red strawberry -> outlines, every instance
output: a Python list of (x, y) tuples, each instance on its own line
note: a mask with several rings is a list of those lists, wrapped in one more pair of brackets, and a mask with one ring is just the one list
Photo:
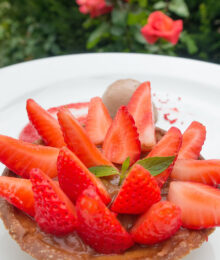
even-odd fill
[(58, 121), (53, 117), (50, 114), (50, 113), (45, 110), (40, 106), (33, 100), (28, 98), (26, 107), (28, 115), (30, 121), (34, 126), (38, 133), (42, 138), (47, 145), (54, 147), (58, 147), (58, 148), (62, 147), (66, 145), (63, 138), (62, 132), (59, 125)]
[(121, 253), (133, 245), (132, 238), (122, 226), (115, 216), (104, 204), (100, 199), (98, 195), (91, 188), (84, 191), (77, 201), (76, 205), (76, 209), (78, 220), (79, 225), (77, 229), (77, 232), (84, 242), (93, 248), (99, 253), (110, 254)]
[(128, 104), (128, 111), (130, 112), (134, 119), (138, 130), (143, 151), (148, 151), (152, 149), (152, 148), (156, 143), (155, 131), (154, 120), (152, 104), (151, 97), (151, 91), (150, 82), (144, 82), (138, 87), (132, 96)]
[(215, 185), (220, 184), (220, 160), (194, 160), (190, 159), (188, 160), (177, 160), (171, 174), (171, 178), (174, 179), (182, 181), (186, 181), (199, 182), (210, 185)]
[(41, 139), (41, 138), (37, 131), (31, 123), (28, 123), (23, 129), (19, 135), (19, 140), (21, 140), (25, 142), (33, 143), (36, 142), (36, 141)]
[(76, 155), (72, 153), (69, 149), (64, 147), (60, 151), (58, 158), (57, 164), (59, 184), (62, 189), (67, 195), (69, 198), (75, 202), (78, 197), (82, 192), (84, 190), (90, 186), (94, 188), (101, 198), (105, 204), (108, 204), (111, 200), (110, 196), (102, 183), (100, 179), (99, 179), (88, 170), (84, 164), (80, 161)]
[(141, 165), (135, 164), (130, 171), (125, 179), (123, 184), (116, 198), (111, 207), (111, 211), (112, 210), (118, 213), (135, 214), (139, 214), (143, 213), (152, 205), (157, 202), (161, 200), (160, 189), (154, 177), (145, 169)]
[(141, 148), (138, 134), (133, 117), (129, 113), (125, 106), (121, 106), (118, 111), (111, 126), (110, 127), (105, 138), (103, 146), (103, 154), (111, 161), (115, 163), (122, 164), (124, 160), (128, 157), (130, 157), (130, 164), (132, 164), (140, 158)]
[(182, 222), (184, 227), (189, 228), (196, 229), (200, 229), (207, 228), (220, 225), (220, 190), (204, 184), (178, 181), (170, 182), (170, 186), (168, 196), (168, 200), (172, 202), (180, 207), (182, 211)]
[(142, 244), (152, 245), (160, 242), (167, 239), (176, 233), (179, 229), (181, 225), (181, 211), (179, 207), (168, 201), (162, 201), (155, 204), (144, 214), (139, 218), (131, 230), (131, 234), (135, 242)]
[(109, 128), (112, 122), (112, 120), (107, 109), (102, 101), (103, 100), (99, 97), (95, 97), (91, 99), (89, 106), (87, 120), (85, 128), (88, 135), (94, 144), (98, 145), (103, 143), (104, 139)]
[[(78, 122), (79, 120), (80, 124), (85, 125), (87, 115), (87, 111), (89, 103), (87, 102), (83, 102), (85, 103), (74, 103), (65, 105), (58, 107), (54, 107), (47, 110), (56, 120), (57, 118), (57, 114), (58, 110), (64, 107), (68, 108), (74, 115), (76, 115), (77, 120)], [(19, 139), (23, 141), (32, 143), (41, 138), (38, 133), (34, 127), (30, 122), (29, 124), (27, 124), (21, 132), (19, 136)]]
[(39, 169), (32, 169), (30, 175), (30, 179), (32, 183), (33, 187), (34, 196), (35, 202), (35, 219), (41, 229), (46, 232), (56, 235), (63, 235), (67, 234), (75, 230), (77, 224), (77, 220), (75, 208), (69, 199), (65, 194), (60, 188), (58, 184), (54, 182), (45, 174)]
[(7, 166), (10, 170), (19, 175), (25, 178), (29, 177), (30, 170), (37, 167), (44, 171), (48, 176), (53, 177), (57, 176), (57, 170), (56, 166), (57, 158), (59, 151), (57, 148), (49, 147), (33, 144), (28, 143), (6, 136), (0, 135), (0, 161)]
[(69, 149), (74, 152), (77, 156), (86, 166), (86, 167), (90, 167), (100, 165), (112, 165), (102, 154), (98, 149), (92, 142), (87, 135), (85, 131), (72, 114), (67, 109), (63, 108), (58, 113), (58, 119), (61, 126), (62, 132), (63, 130), (64, 139)]
[[(154, 147), (151, 152), (147, 155), (147, 157), (166, 156), (173, 156), (177, 157), (182, 141), (182, 135), (179, 129), (174, 127), (171, 127), (168, 131), (163, 137)], [(171, 165), (163, 172), (155, 177), (157, 181), (159, 186), (162, 187), (164, 183), (165, 183), (169, 176), (172, 171), (175, 160), (172, 165)]]
[(199, 156), (203, 145), (206, 138), (206, 128), (200, 123), (196, 121), (195, 121), (190, 124), (190, 125), (186, 130), (183, 135), (183, 139), (181, 148), (179, 152), (178, 159), (198, 159)]
[(30, 180), (12, 177), (0, 176), (0, 197), (4, 198), (10, 203), (21, 210), (33, 217), (35, 213), (34, 208), (34, 198), (32, 189), (32, 185), (30, 181)]

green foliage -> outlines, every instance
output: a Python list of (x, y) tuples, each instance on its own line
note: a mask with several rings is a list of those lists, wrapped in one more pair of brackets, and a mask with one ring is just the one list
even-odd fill
[[(118, 52), (129, 52), (152, 53), (188, 57), (220, 63), (220, 1), (212, 0), (130, 0), (128, 2), (121, 0), (108, 0), (108, 2), (114, 3), (114, 8), (111, 13), (92, 19), (87, 15), (81, 14), (75, 1), (67, 0), (0, 0), (0, 67), (11, 64), (27, 60), (49, 56), (90, 51), (97, 52), (113, 51)], [(179, 19), (183, 19), (184, 25), (184, 30), (177, 45), (173, 45), (163, 40), (159, 40), (155, 45), (148, 44), (139, 31), (146, 24), (149, 14), (156, 10), (161, 10), (175, 20)]]
[(86, 51), (85, 43), (88, 37), (88, 32), (82, 29), (81, 25), (86, 19), (86, 17), (80, 14), (76, 5), (71, 0), (21, 0), (17, 1), (11, 0), (0, 0), (0, 66), (3, 66), (27, 60), (49, 56)]

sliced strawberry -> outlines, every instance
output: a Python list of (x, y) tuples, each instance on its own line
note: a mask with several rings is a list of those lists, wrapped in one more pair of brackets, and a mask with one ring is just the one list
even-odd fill
[(174, 179), (182, 181), (186, 181), (199, 182), (210, 185), (214, 185), (215, 186), (220, 183), (220, 160), (194, 160), (191, 159), (187, 160), (177, 160), (171, 174), (171, 178)]
[(119, 192), (112, 205), (110, 210), (120, 213), (135, 214), (139, 214), (143, 213), (152, 205), (157, 202), (161, 200), (160, 189), (154, 177), (145, 169), (140, 165), (137, 164), (132, 167), (124, 181), (122, 186), (119, 191)]
[(32, 169), (30, 173), (30, 179), (32, 183), (33, 187), (34, 196), (35, 202), (35, 219), (41, 229), (46, 232), (56, 235), (63, 235), (67, 234), (71, 232), (75, 229), (77, 224), (77, 220), (75, 208), (69, 199), (65, 194), (60, 188), (58, 184), (54, 182), (45, 174), (39, 169)]
[(77, 229), (77, 232), (84, 242), (93, 248), (99, 253), (110, 254), (117, 253), (121, 253), (133, 245), (132, 238), (122, 226), (115, 216), (104, 204), (100, 199), (98, 195), (91, 188), (84, 191), (77, 201), (76, 205), (76, 209), (78, 220), (79, 225)]
[[(47, 110), (56, 120), (57, 118), (57, 114), (58, 110), (64, 107), (68, 108), (71, 112), (72, 114), (76, 116), (77, 120), (81, 125), (85, 125), (86, 121), (88, 108), (89, 102), (82, 102), (80, 103), (74, 103), (61, 106), (57, 107), (54, 107)], [(28, 123), (23, 129), (19, 135), (19, 139), (23, 141), (33, 143), (41, 138), (40, 136), (34, 127), (31, 123)]]
[(63, 135), (58, 122), (54, 117), (52, 117), (50, 113), (45, 110), (40, 106), (33, 100), (28, 98), (26, 107), (28, 115), (30, 121), (34, 126), (38, 133), (42, 138), (46, 145), (59, 148), (64, 146), (66, 145), (64, 141)]
[(58, 158), (57, 164), (59, 184), (62, 189), (67, 195), (69, 198), (75, 202), (79, 195), (87, 188), (91, 186), (99, 195), (105, 204), (108, 204), (111, 200), (111, 198), (101, 181), (101, 180), (91, 173), (84, 164), (80, 161), (76, 155), (72, 153), (69, 149), (64, 147), (60, 151)]
[(30, 181), (30, 180), (12, 177), (0, 176), (0, 197), (4, 198), (10, 203), (24, 212), (33, 217), (35, 213), (34, 206), (34, 197), (32, 189), (32, 185)]
[(115, 163), (122, 164), (124, 160), (128, 157), (130, 157), (130, 164), (132, 164), (140, 158), (141, 148), (138, 134), (133, 117), (129, 113), (125, 106), (121, 106), (118, 111), (111, 126), (110, 127), (105, 138), (103, 146), (103, 154), (111, 161)]
[(189, 228), (196, 229), (200, 229), (212, 227), (220, 225), (220, 190), (204, 184), (178, 181), (170, 182), (170, 186), (168, 196), (168, 200), (172, 202), (180, 207), (182, 211), (182, 222), (184, 227)]
[(74, 152), (77, 156), (86, 166), (86, 167), (90, 167), (100, 165), (112, 165), (104, 156), (92, 142), (87, 135), (85, 131), (68, 109), (62, 108), (58, 113), (58, 119), (61, 126), (62, 132), (63, 130), (64, 139), (69, 149)]
[(75, 110), (84, 109), (88, 109), (89, 103), (90, 102), (77, 102), (79, 103), (74, 103), (63, 105), (57, 107), (53, 107), (49, 109), (48, 108), (48, 112), (52, 113), (53, 114), (57, 114), (58, 111), (63, 108), (67, 108), (74, 114), (75, 114)]
[[(179, 129), (175, 127), (171, 127), (168, 131), (163, 137), (154, 147), (151, 152), (147, 155), (147, 157), (166, 156), (173, 156), (177, 157), (182, 141), (182, 135)], [(174, 161), (164, 172), (163, 172), (155, 177), (157, 181), (159, 186), (162, 187), (164, 183), (165, 183), (169, 176), (172, 171), (175, 160)]]
[(112, 122), (112, 118), (111, 118), (107, 109), (102, 101), (103, 100), (99, 97), (95, 97), (90, 100), (90, 102), (88, 112), (87, 120), (85, 128), (88, 135), (92, 142), (97, 145), (102, 144), (109, 128)]
[(41, 138), (37, 131), (31, 123), (28, 123), (23, 129), (19, 135), (19, 140), (21, 140), (25, 142), (33, 143), (38, 140), (41, 139)]
[(181, 211), (179, 207), (172, 203), (168, 201), (162, 201), (155, 204), (143, 215), (139, 218), (131, 230), (131, 234), (135, 242), (142, 244), (152, 245), (160, 242), (167, 239), (176, 233), (179, 229), (181, 225)]
[(156, 143), (155, 131), (154, 120), (152, 103), (151, 98), (151, 91), (150, 82), (144, 82), (138, 87), (132, 96), (128, 104), (128, 111), (130, 112), (134, 119), (139, 133), (142, 149), (144, 151), (148, 151), (152, 149), (152, 148)]
[(205, 126), (200, 123), (196, 121), (195, 121), (190, 124), (190, 125), (186, 130), (183, 135), (183, 139), (181, 148), (179, 152), (178, 159), (198, 159), (199, 156), (203, 145), (206, 138), (206, 130)]
[(56, 164), (59, 151), (57, 148), (49, 147), (33, 144), (28, 143), (9, 137), (0, 134), (0, 161), (7, 166), (10, 170), (19, 175), (25, 178), (29, 178), (30, 169), (38, 167), (48, 175), (53, 178), (53, 177), (57, 176), (57, 171)]

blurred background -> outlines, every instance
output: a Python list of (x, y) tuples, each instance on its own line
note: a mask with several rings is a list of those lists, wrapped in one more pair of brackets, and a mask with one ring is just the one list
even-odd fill
[[(94, 52), (129, 52), (159, 54), (192, 58), (216, 63), (220, 63), (220, 0), (164, 0), (159, 1), (151, 0), (79, 0), (75, 1), (71, 0), (0, 0), (0, 67), (38, 58), (60, 55), (77, 53)], [(178, 21), (181, 20), (183, 25), (175, 35), (176, 39), (173, 40), (173, 33), (170, 37), (169, 30), (173, 30), (174, 21)], [(163, 12), (167, 17), (159, 17), (157, 11)], [(156, 12), (157, 16), (151, 18), (151, 23), (149, 17)]]

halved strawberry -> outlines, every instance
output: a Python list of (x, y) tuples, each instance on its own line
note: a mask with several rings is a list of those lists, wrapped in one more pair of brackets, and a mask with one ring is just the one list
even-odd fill
[(76, 209), (78, 220), (79, 225), (77, 228), (77, 232), (84, 242), (93, 248), (99, 253), (110, 254), (121, 253), (133, 245), (133, 242), (131, 237), (117, 219), (115, 215), (110, 211), (100, 199), (93, 189), (89, 188), (90, 189), (84, 191), (77, 201), (76, 205)]
[(87, 135), (85, 131), (68, 109), (62, 108), (58, 113), (58, 119), (61, 126), (62, 132), (63, 130), (64, 139), (69, 149), (74, 152), (77, 156), (86, 166), (86, 167), (90, 167), (100, 165), (112, 165), (104, 156), (92, 142)]
[(130, 170), (121, 187), (118, 194), (113, 203), (110, 209), (118, 213), (135, 214), (139, 214), (143, 213), (152, 205), (157, 202), (161, 200), (160, 189), (154, 177), (145, 169), (139, 164), (135, 164)]
[(199, 156), (203, 145), (206, 138), (206, 130), (205, 126), (200, 123), (196, 121), (193, 121), (183, 134), (183, 139), (181, 148), (178, 155), (178, 159), (198, 159)]
[[(177, 157), (182, 141), (182, 135), (179, 129), (175, 127), (171, 127), (163, 137), (154, 147), (151, 152), (147, 155), (147, 157), (166, 156), (173, 156)], [(169, 176), (172, 171), (175, 160), (174, 161), (164, 172), (163, 172), (155, 177), (158, 183), (159, 187), (162, 187), (164, 183), (165, 183)]]
[(102, 183), (100, 179), (99, 179), (89, 171), (85, 165), (80, 161), (76, 155), (72, 153), (69, 149), (64, 147), (60, 151), (57, 162), (58, 176), (59, 183), (62, 190), (66, 193), (69, 198), (75, 202), (79, 195), (87, 188), (91, 186), (99, 195), (105, 204), (107, 204), (112, 200), (106, 189)]
[(112, 122), (112, 118), (111, 118), (107, 109), (102, 101), (103, 100), (99, 97), (95, 97), (90, 100), (89, 106), (87, 119), (85, 128), (88, 135), (94, 144), (98, 145), (103, 143), (104, 139), (109, 128)]
[[(53, 107), (47, 110), (56, 120), (57, 118), (57, 114), (58, 110), (64, 107), (68, 108), (71, 112), (72, 114), (76, 116), (77, 120), (81, 125), (85, 125), (86, 121), (88, 108), (89, 102), (82, 102), (80, 103), (74, 103), (61, 106), (57, 107)], [(27, 142), (33, 143), (41, 138), (40, 136), (34, 127), (31, 123), (28, 123), (23, 129), (19, 135), (19, 140), (21, 140)]]
[(212, 227), (220, 225), (220, 190), (204, 184), (198, 183), (185, 182), (177, 181), (172, 181), (170, 185), (168, 196), (168, 200), (172, 202), (180, 207), (182, 211), (182, 222), (184, 227), (194, 229), (200, 229)]
[(142, 148), (143, 151), (148, 151), (152, 149), (152, 148), (156, 143), (155, 131), (154, 120), (152, 103), (151, 98), (151, 91), (150, 82), (144, 82), (138, 87), (132, 96), (128, 104), (128, 111), (130, 112), (134, 119), (138, 130)]
[(172, 203), (168, 201), (162, 201), (155, 204), (143, 215), (139, 218), (131, 230), (131, 234), (135, 242), (142, 244), (152, 245), (160, 242), (170, 237), (176, 233), (179, 229), (181, 225), (181, 211), (179, 207)]
[(115, 163), (122, 164), (124, 160), (128, 157), (130, 157), (130, 164), (132, 164), (140, 158), (141, 148), (138, 134), (133, 117), (130, 114), (125, 106), (121, 106), (118, 111), (115, 117), (113, 122), (108, 131), (103, 144), (103, 154), (111, 161)]
[(66, 145), (64, 141), (63, 135), (58, 122), (55, 118), (51, 116), (51, 114), (44, 109), (33, 100), (28, 98), (26, 107), (28, 115), (30, 121), (34, 126), (38, 133), (42, 138), (46, 145), (48, 145), (54, 147), (58, 147), (58, 148), (62, 147)]
[(0, 135), (0, 161), (7, 166), (10, 170), (19, 175), (25, 178), (29, 178), (29, 173), (32, 168), (39, 168), (45, 172), (48, 176), (53, 177), (57, 176), (57, 169), (56, 164), (59, 151), (57, 148), (43, 146), (24, 142), (4, 135)]
[(46, 232), (56, 235), (64, 235), (69, 233), (75, 230), (77, 224), (77, 220), (75, 208), (73, 204), (65, 194), (60, 188), (58, 184), (54, 182), (45, 174), (39, 169), (32, 169), (30, 173), (30, 179), (32, 183), (33, 187), (34, 196), (35, 202), (35, 219), (41, 229)]
[(33, 217), (35, 213), (34, 206), (34, 197), (32, 189), (32, 185), (30, 181), (30, 180), (12, 177), (0, 176), (0, 197), (4, 198), (10, 203), (24, 212)]
[(220, 184), (220, 160), (196, 160), (190, 159), (188, 160), (177, 160), (174, 166), (173, 170), (171, 174), (171, 178), (174, 179), (182, 181), (186, 181), (199, 182), (210, 185), (215, 185)]
[(36, 142), (36, 141), (41, 139), (41, 138), (34, 126), (30, 123), (28, 123), (23, 129), (19, 135), (19, 140), (21, 140), (25, 142), (33, 143)]

